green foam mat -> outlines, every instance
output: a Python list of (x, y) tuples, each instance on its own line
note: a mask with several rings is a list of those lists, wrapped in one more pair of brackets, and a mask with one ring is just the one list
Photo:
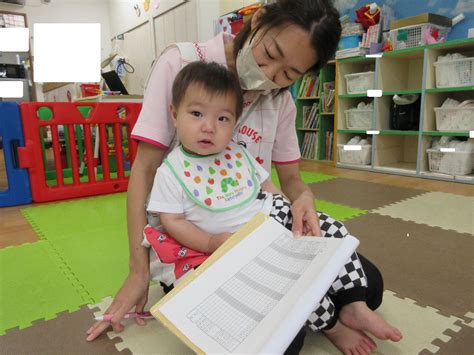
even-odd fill
[(323, 212), (327, 214), (333, 218), (340, 221), (345, 221), (358, 216), (363, 215), (368, 213), (368, 211), (343, 205), (330, 202), (323, 200), (319, 199), (315, 201), (315, 206), (319, 212)]
[(59, 254), (63, 257), (71, 271), (90, 296), (88, 303), (101, 301), (104, 297), (114, 295), (119, 289), (128, 273), (128, 241), (126, 233), (126, 226), (122, 226), (120, 229), (107, 227), (105, 228), (96, 228), (92, 231), (74, 233), (73, 237), (68, 239), (61, 239), (54, 242), (55, 247)]
[(62, 266), (60, 261), (46, 241), (40, 241), (33, 244), (25, 244), (15, 247), (0, 249), (1, 283), (0, 292), (0, 335), (4, 334), (6, 330), (15, 327), (23, 328), (31, 326), (31, 322), (40, 319), (46, 320), (55, 318), (57, 313), (65, 311), (76, 311), (80, 305), (89, 301), (76, 287), (75, 280), (70, 280), (71, 276)]
[[(85, 230), (91, 234), (95, 234), (97, 228), (103, 229), (109, 227), (111, 235), (117, 238), (126, 238), (126, 193), (120, 193), (88, 198), (83, 198), (33, 207), (24, 208), (21, 211), (25, 217), (30, 223), (41, 239), (47, 239), (51, 241), (55, 241), (61, 239), (73, 239), (74, 234), (80, 233)], [(97, 235), (98, 238), (102, 236)]]
[[(307, 184), (315, 183), (329, 180), (336, 179), (337, 177), (320, 173), (301, 171), (300, 174), (302, 181)], [(281, 187), (279, 181), (277, 172), (275, 168), (272, 168), (272, 182), (279, 188)]]
[(21, 210), (42, 239), (49, 241), (90, 296), (94, 302), (98, 301), (107, 296), (113, 295), (121, 285), (127, 274), (128, 244), (126, 218), (126, 193), (119, 193), (89, 198), (73, 200), (35, 207), (26, 208)]

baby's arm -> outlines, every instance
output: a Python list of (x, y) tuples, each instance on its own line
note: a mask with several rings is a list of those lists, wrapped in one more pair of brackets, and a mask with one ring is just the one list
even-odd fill
[(284, 196), (283, 192), (274, 185), (270, 179), (268, 179), (262, 183), (261, 184), (261, 189), (264, 191), (269, 192), (273, 194), (279, 194)]
[(211, 234), (204, 231), (185, 219), (183, 214), (165, 213), (160, 213), (160, 220), (166, 231), (175, 239), (184, 246), (205, 253), (212, 253), (232, 235), (232, 233)]

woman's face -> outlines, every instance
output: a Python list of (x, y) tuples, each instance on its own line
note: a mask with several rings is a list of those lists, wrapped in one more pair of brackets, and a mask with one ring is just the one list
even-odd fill
[(311, 46), (309, 33), (296, 25), (287, 25), (279, 27), (272, 28), (267, 31), (261, 29), (255, 36), (253, 40), (254, 44), (252, 50), (255, 60), (267, 77), (281, 87), (286, 87), (292, 84), (315, 64), (318, 60), (316, 52)]

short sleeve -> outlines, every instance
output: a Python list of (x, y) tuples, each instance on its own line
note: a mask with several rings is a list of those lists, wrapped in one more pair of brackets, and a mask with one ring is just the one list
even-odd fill
[(277, 127), (274, 144), (272, 152), (272, 159), (273, 163), (278, 164), (292, 163), (298, 161), (301, 156), (299, 148), (295, 124), (296, 114), (296, 106), (288, 90), (283, 95), (281, 107), (279, 111), (278, 125)]
[(158, 58), (152, 69), (145, 92), (143, 105), (140, 114), (132, 132), (132, 138), (150, 143), (163, 148), (169, 147), (175, 135), (175, 128), (172, 122), (170, 110), (171, 100), (172, 96), (171, 92), (174, 79), (182, 67), (182, 60), (180, 52), (177, 47), (170, 47)]
[(179, 213), (184, 213), (184, 193), (181, 187), (165, 163), (159, 168), (157, 169), (147, 209), (147, 211), (152, 212)]

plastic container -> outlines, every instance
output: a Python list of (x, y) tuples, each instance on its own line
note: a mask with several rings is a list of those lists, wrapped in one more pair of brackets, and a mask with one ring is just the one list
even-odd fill
[(429, 31), (430, 34), (438, 43), (446, 41), (447, 36), (450, 30), (450, 28), (427, 23), (403, 27), (392, 30), (389, 32), (391, 42), (394, 50), (407, 48), (411, 48), (427, 44), (423, 34)]
[(346, 118), (346, 125), (347, 129), (370, 129), (372, 125), (372, 119), (373, 109), (349, 109), (344, 111)]
[(374, 88), (374, 84), (375, 72), (371, 71), (366, 72), (357, 73), (349, 74), (345, 74), (344, 76), (346, 80), (347, 92), (349, 94), (355, 94), (366, 93), (366, 91)]
[(474, 130), (474, 107), (451, 107), (449, 108), (434, 108), (435, 113), (436, 117), (436, 129), (439, 131), (467, 131)]
[(443, 173), (451, 175), (466, 175), (471, 174), (473, 166), (474, 156), (474, 152), (465, 152), (461, 151), (449, 152), (442, 152), (437, 149), (427, 149), (428, 158), (429, 162), (429, 170), (432, 172), (436, 172)]
[(345, 36), (341, 37), (340, 44), (340, 49), (345, 49), (358, 47), (362, 37), (359, 35), (348, 35), (350, 36)]
[(361, 150), (344, 150), (344, 144), (337, 144), (338, 152), (338, 161), (341, 163), (360, 165), (369, 165), (371, 162), (371, 144), (363, 145), (361, 146)]
[(463, 58), (450, 60), (438, 61), (434, 63), (436, 76), (436, 87), (441, 88), (465, 86), (469, 86), (474, 85), (474, 56), (469, 58)]

